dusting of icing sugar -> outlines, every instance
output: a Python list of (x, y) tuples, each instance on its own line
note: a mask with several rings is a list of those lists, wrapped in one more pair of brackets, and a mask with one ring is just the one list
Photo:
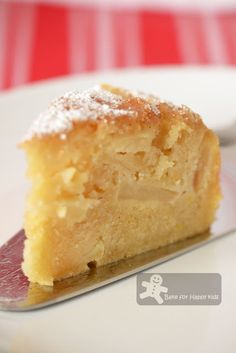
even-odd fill
[(145, 105), (145, 108), (149, 110), (156, 115), (159, 115), (160, 113), (160, 112), (156, 104), (149, 102), (149, 103)]
[(127, 89), (127, 93), (129, 93), (135, 97), (137, 97), (147, 100), (152, 100), (152, 101), (157, 103), (157, 105), (159, 101), (160, 103), (160, 99), (159, 97), (152, 94), (148, 93), (138, 90), (132, 90), (128, 91)]
[(159, 108), (158, 110), (158, 105), (163, 104), (169, 104), (167, 105), (174, 109), (178, 109), (179, 107), (179, 106), (172, 103), (171, 101), (163, 99), (159, 97), (152, 94), (146, 93), (145, 92), (132, 90), (133, 91), (130, 91), (131, 94), (136, 97), (147, 100), (150, 105), (152, 110), (155, 114), (160, 113)]
[[(147, 105), (146, 103), (145, 108), (150, 110), (150, 111), (156, 115), (159, 115), (160, 113), (159, 108), (158, 110), (158, 105), (159, 105), (161, 101), (160, 98), (151, 94), (146, 93), (141, 91), (131, 90), (130, 93), (131, 95), (137, 98), (145, 99), (147, 101)], [(126, 91), (128, 92), (130, 91)]]
[(71, 91), (53, 101), (50, 105), (47, 110), (40, 114), (36, 120), (33, 123), (24, 140), (30, 140), (34, 137), (41, 137), (53, 134), (58, 134), (62, 140), (66, 140), (66, 133), (73, 129), (73, 123), (78, 121), (95, 120), (106, 117), (135, 116), (136, 112), (130, 109), (124, 109), (120, 108), (123, 102), (123, 98), (120, 96), (103, 89), (99, 86), (97, 86), (85, 91)]

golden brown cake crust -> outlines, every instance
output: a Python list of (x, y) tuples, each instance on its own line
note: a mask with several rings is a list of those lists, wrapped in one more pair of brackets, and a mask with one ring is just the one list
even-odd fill
[(164, 101), (155, 96), (135, 91), (130, 91), (104, 84), (103, 85), (94, 87), (84, 92), (76, 91), (70, 92), (54, 100), (49, 106), (47, 110), (40, 114), (38, 118), (33, 123), (30, 129), (22, 142), (23, 146), (37, 139), (40, 139), (56, 137), (65, 140), (68, 134), (75, 129), (87, 125), (95, 128), (98, 124), (111, 124), (115, 121), (119, 128), (127, 130), (133, 129), (137, 124), (141, 128), (147, 124), (157, 124), (159, 120), (166, 119), (169, 121), (175, 119), (183, 121), (191, 127), (196, 128), (201, 128), (203, 124), (200, 116), (184, 105), (178, 106), (174, 105), (170, 102)]

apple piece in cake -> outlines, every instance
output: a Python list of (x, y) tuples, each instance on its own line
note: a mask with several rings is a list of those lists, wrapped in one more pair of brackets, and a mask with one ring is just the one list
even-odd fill
[(220, 198), (219, 174), (220, 162), (219, 145), (217, 136), (206, 127), (198, 115), (185, 106), (175, 106), (153, 96), (102, 85), (83, 92), (70, 92), (55, 100), (49, 107), (33, 124), (22, 144), (28, 158), (28, 175), (33, 185), (28, 195), (24, 226), (27, 238), (25, 243), (23, 269), (30, 281), (45, 285), (53, 285), (54, 281), (88, 271), (91, 265), (100, 266), (184, 239), (206, 231), (213, 222)]

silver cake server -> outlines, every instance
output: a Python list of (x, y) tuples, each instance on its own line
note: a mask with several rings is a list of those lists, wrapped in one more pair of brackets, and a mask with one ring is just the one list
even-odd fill
[(43, 286), (34, 283), (30, 283), (21, 270), (23, 244), (25, 237), (23, 229), (7, 242), (0, 250), (0, 309), (11, 311), (27, 311), (41, 308), (73, 298), (132, 275), (177, 257), (200, 247), (227, 235), (232, 234), (233, 230), (226, 233), (215, 234), (205, 233), (165, 247), (138, 255), (132, 258), (123, 260), (106, 266), (90, 270), (88, 273), (60, 281), (56, 282), (53, 287)]

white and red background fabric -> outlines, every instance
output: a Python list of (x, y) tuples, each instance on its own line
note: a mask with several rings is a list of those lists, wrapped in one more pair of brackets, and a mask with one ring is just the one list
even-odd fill
[(106, 0), (102, 1), (90, 0), (12, 1), (0, 0), (0, 90), (8, 89), (31, 82), (54, 77), (106, 69), (147, 65), (180, 64), (199, 64), (236, 65), (236, 1), (232, 0), (225, 1), (215, 0), (196, 1), (178, 0), (169, 1), (159, 0)]

